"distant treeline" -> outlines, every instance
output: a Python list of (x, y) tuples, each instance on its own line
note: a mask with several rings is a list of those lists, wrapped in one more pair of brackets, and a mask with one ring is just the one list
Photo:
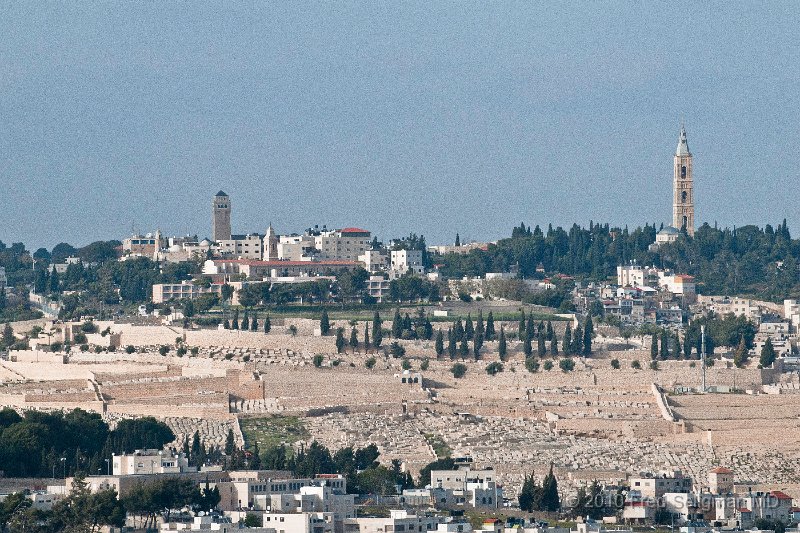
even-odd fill
[(785, 220), (775, 228), (767, 224), (763, 229), (750, 225), (732, 229), (720, 229), (704, 223), (691, 238), (683, 231), (676, 242), (663, 245), (653, 252), (649, 249), (659, 229), (653, 224), (630, 231), (626, 228), (613, 228), (606, 224), (590, 224), (587, 229), (574, 224), (569, 230), (549, 226), (546, 231), (521, 225), (513, 229), (511, 237), (489, 246), (487, 250), (473, 250), (464, 255), (450, 254), (437, 258), (443, 275), (452, 278), (483, 275), (488, 272), (504, 272), (516, 268), (524, 278), (543, 277), (540, 267), (546, 275), (557, 273), (596, 280), (605, 280), (614, 276), (618, 265), (634, 261), (642, 265), (652, 265), (695, 276), (700, 292), (708, 294), (750, 295), (763, 299), (777, 301), (800, 296), (798, 261), (800, 257), (800, 240), (792, 240)]

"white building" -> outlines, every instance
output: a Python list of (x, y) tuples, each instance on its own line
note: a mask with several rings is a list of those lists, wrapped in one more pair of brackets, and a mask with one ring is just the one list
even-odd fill
[(220, 254), (226, 257), (257, 260), (261, 260), (263, 255), (263, 242), (264, 236), (259, 234), (247, 234), (245, 235), (231, 235), (231, 239), (222, 239), (217, 241)]
[(384, 250), (379, 250), (369, 249), (358, 257), (358, 261), (364, 264), (364, 267), (368, 272), (373, 273), (387, 270), (389, 263), (389, 257)]
[(454, 501), (456, 505), (462, 505), (479, 508), (498, 508), (502, 506), (502, 487), (497, 484), (495, 471), (491, 468), (475, 470), (468, 466), (463, 466), (455, 470), (432, 470), (430, 486), (435, 495), (436, 489), (444, 489), (445, 493), (437, 496), (437, 504), (450, 504)]
[[(396, 532), (420, 532), (439, 531), (437, 527), (445, 522), (444, 517), (413, 514), (405, 510), (390, 510), (390, 517), (362, 517), (346, 519), (344, 523), (344, 533), (373, 533)], [(472, 530), (471, 529), (451, 530), (467, 532)], [(444, 531), (451, 531), (446, 529)]]
[(413, 250), (401, 249), (401, 250), (391, 250), (391, 269), (393, 277), (399, 277), (409, 273), (420, 275), (425, 272), (422, 260), (422, 252), (419, 250)]
[(148, 474), (197, 472), (197, 468), (188, 466), (188, 460), (184, 454), (157, 450), (136, 450), (133, 454), (112, 455), (112, 475), (117, 476)]

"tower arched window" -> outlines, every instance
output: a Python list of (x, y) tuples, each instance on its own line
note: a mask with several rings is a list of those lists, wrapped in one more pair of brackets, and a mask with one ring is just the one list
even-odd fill
[(686, 178), (687, 170), (686, 166), (681, 166), (681, 178), (685, 179)]
[(686, 191), (682, 191), (681, 194), (681, 201), (682, 203), (686, 203), (688, 195)]

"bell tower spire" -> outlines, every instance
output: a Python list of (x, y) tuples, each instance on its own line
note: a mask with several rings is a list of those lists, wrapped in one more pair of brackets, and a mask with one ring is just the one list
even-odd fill
[(692, 155), (689, 150), (686, 133), (685, 126), (681, 124), (677, 148), (674, 157), (673, 202), (673, 226), (678, 229), (685, 229), (690, 236), (694, 236), (694, 209), (692, 163)]

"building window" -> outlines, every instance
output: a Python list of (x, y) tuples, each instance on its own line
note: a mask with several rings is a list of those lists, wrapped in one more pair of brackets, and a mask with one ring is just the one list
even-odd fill
[(685, 179), (687, 171), (686, 166), (682, 166), (681, 169), (681, 178)]

